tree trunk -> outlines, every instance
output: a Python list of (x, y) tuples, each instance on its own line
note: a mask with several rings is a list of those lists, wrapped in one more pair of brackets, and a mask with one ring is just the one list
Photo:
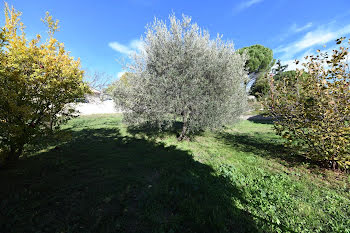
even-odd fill
[(181, 141), (187, 138), (187, 134), (186, 136), (187, 132), (187, 126), (184, 122), (183, 126), (182, 131), (178, 138), (177, 137), (178, 141)]
[(337, 162), (334, 160), (332, 160), (331, 163), (332, 170), (336, 170), (337, 168)]
[(6, 162), (16, 162), (19, 158), (23, 151), (23, 149), (24, 145), (19, 145), (18, 147), (12, 146), (11, 145), (10, 150), (7, 157), (6, 158)]
[(187, 114), (185, 113), (183, 113), (183, 122), (182, 131), (180, 135), (179, 135), (177, 139), (179, 140), (177, 141), (181, 141), (188, 138), (187, 136), (188, 130), (188, 123)]

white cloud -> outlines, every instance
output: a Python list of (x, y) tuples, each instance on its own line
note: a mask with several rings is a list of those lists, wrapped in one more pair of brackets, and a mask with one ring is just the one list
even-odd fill
[(126, 55), (130, 55), (133, 53), (143, 50), (143, 42), (140, 40), (135, 40), (137, 39), (130, 41), (131, 42), (127, 45), (125, 45), (115, 41), (116, 42), (110, 42), (108, 45), (114, 50), (118, 52)]
[(313, 23), (312, 25), (312, 22), (307, 23), (306, 25), (298, 27), (297, 24), (294, 23), (291, 27), (290, 29), (292, 33), (297, 33), (305, 30), (311, 27), (312, 27)]
[(246, 9), (254, 5), (263, 1), (264, 0), (250, 0), (242, 2), (239, 5), (234, 8), (234, 13), (237, 13)]
[(118, 42), (110, 42), (108, 45), (113, 49), (118, 52), (121, 53), (125, 54), (129, 54), (132, 53), (132, 49), (131, 51), (127, 46), (123, 45)]
[[(318, 54), (317, 50), (309, 49), (308, 50), (303, 53), (303, 54), (299, 56), (294, 59), (287, 60), (281, 61), (282, 65), (286, 65), (287, 64), (288, 66), (286, 70), (292, 70), (306, 68), (301, 65), (309, 61), (304, 58), (307, 56), (311, 57), (309, 56), (313, 55), (314, 56)], [(340, 45), (331, 45), (333, 46), (329, 47), (320, 48), (321, 53), (328, 53), (328, 55), (329, 55), (333, 54), (333, 50), (339, 50)], [(349, 63), (350, 59), (350, 55), (347, 55), (345, 58), (345, 62), (348, 63)], [(296, 65), (295, 60), (299, 61), (298, 65), (297, 63)]]
[(299, 26), (295, 23), (294, 23), (288, 28), (286, 32), (278, 36), (279, 41), (282, 41), (289, 37), (293, 35), (301, 32), (304, 31), (309, 28), (312, 27), (313, 23), (311, 21), (303, 26)]
[(122, 75), (126, 73), (126, 71), (121, 71), (117, 73), (117, 75), (118, 79), (122, 77)]
[(284, 65), (288, 65), (288, 68), (287, 66), (286, 71), (291, 70), (301, 69), (303, 68), (302, 63), (306, 62), (305, 61), (303, 57), (302, 59), (298, 60), (300, 59), (296, 59), (300, 62), (297, 64), (296, 65), (295, 60), (291, 60), (281, 61), (281, 64)]
[(305, 30), (313, 26), (312, 22), (310, 22), (308, 23), (303, 26), (299, 26), (295, 23), (292, 24), (287, 30), (287, 31), (279, 36), (279, 41), (283, 41), (284, 40), (292, 35), (296, 34)]
[(143, 42), (140, 40), (133, 40), (130, 42), (130, 46), (132, 49), (136, 49), (142, 51), (144, 49)]
[(331, 28), (319, 27), (315, 30), (307, 32), (302, 38), (291, 43), (285, 46), (281, 46), (275, 49), (274, 48), (274, 53), (281, 54), (280, 59), (283, 60), (290, 60), (295, 58), (297, 54), (303, 51), (309, 50), (313, 48), (313, 46), (319, 45), (323, 45), (342, 36), (346, 35), (350, 33), (350, 24), (336, 30)]
[[(301, 55), (299, 56), (294, 59), (287, 60), (281, 61), (282, 65), (287, 65), (289, 66), (285, 69), (288, 70), (292, 70), (301, 69), (303, 68), (302, 64), (306, 62), (305, 56), (311, 56), (309, 55), (316, 54), (314, 53), (316, 52), (311, 49), (310, 49), (306, 51)], [(300, 62), (297, 65), (295, 62), (296, 60)]]

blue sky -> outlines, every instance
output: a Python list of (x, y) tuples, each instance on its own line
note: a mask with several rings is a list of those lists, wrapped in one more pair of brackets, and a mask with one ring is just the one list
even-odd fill
[[(334, 40), (342, 36), (350, 36), (350, 0), (331, 1), (327, 0), (273, 0), (199, 1), (180, 0), (176, 1), (152, 0), (101, 0), (97, 1), (87, 0), (9, 0), (8, 3), (23, 13), (22, 19), (26, 27), (26, 32), (29, 37), (39, 33), (45, 33), (46, 29), (40, 20), (48, 10), (55, 18), (59, 19), (61, 29), (57, 34), (57, 38), (64, 43), (74, 57), (80, 57), (83, 68), (92, 71), (105, 72), (115, 78), (122, 73), (121, 59), (127, 59), (127, 55), (140, 48), (140, 38), (144, 33), (146, 24), (152, 22), (154, 17), (167, 19), (169, 14), (173, 12), (179, 17), (183, 13), (192, 17), (192, 20), (202, 27), (208, 30), (213, 37), (218, 33), (223, 34), (223, 38), (234, 42), (236, 49), (255, 44), (261, 44), (273, 49), (275, 58), (290, 64), (290, 69), (295, 66), (291, 63), (295, 59), (301, 59), (304, 55), (312, 53), (323, 45), (327, 45), (326, 49), (332, 49), (335, 45)], [(2, 26), (4, 21), (1, 16)]]

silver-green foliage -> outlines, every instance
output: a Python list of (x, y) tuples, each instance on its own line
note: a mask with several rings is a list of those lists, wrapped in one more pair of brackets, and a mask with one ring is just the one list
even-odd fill
[(222, 36), (218, 35), (215, 40), (211, 40), (208, 31), (199, 28), (197, 24), (191, 22), (191, 18), (183, 15), (181, 20), (177, 19), (174, 14), (169, 17), (170, 23), (169, 27), (164, 21), (155, 18), (153, 24), (148, 25), (143, 43), (144, 49), (140, 52), (133, 55), (133, 63), (128, 66), (130, 74), (127, 78), (119, 81), (114, 92), (114, 98), (118, 106), (125, 110), (124, 118), (128, 123), (136, 125), (147, 123), (153, 123), (159, 127), (170, 126), (177, 120), (182, 119), (183, 127), (179, 140), (183, 139), (190, 133), (209, 128), (216, 128), (235, 119), (245, 110), (246, 102), (246, 95), (244, 83), (247, 79), (247, 73), (244, 68), (246, 60), (246, 54), (241, 55), (235, 51), (232, 43), (222, 41)]

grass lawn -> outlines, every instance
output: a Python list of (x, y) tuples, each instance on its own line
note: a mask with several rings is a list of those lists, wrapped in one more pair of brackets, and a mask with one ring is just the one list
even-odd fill
[(245, 120), (222, 131), (214, 133), (206, 132), (199, 136), (192, 142), (177, 142), (175, 135), (164, 135), (160, 138), (149, 137), (137, 132), (130, 133), (122, 123), (120, 115), (97, 115), (81, 117), (73, 120), (64, 125), (62, 135), (44, 138), (37, 142), (35, 146), (27, 148), (26, 157), (21, 159), (16, 165), (0, 170), (0, 233), (21, 232), (276, 232), (350, 232), (350, 180), (349, 175), (322, 169), (284, 149), (280, 138), (273, 133), (270, 122), (254, 122)]

